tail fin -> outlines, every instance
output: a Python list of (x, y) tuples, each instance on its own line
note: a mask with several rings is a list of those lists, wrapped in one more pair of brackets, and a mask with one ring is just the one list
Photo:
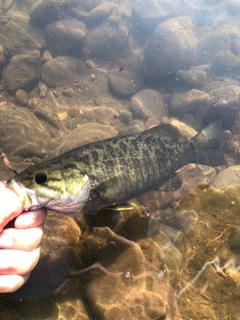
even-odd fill
[(210, 124), (199, 133), (190, 140), (195, 143), (196, 147), (197, 155), (196, 163), (198, 163), (213, 166), (223, 165), (227, 163), (226, 162), (223, 152), (220, 149), (220, 143), (221, 135), (223, 131), (221, 122), (222, 121), (218, 120)]

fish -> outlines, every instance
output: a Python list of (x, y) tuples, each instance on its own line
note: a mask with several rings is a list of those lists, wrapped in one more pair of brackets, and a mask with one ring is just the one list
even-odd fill
[(25, 211), (33, 210), (42, 207), (55, 211), (66, 213), (74, 213), (78, 212), (94, 214), (101, 208), (122, 204), (149, 190), (171, 191), (179, 187), (176, 171), (189, 163), (197, 163), (214, 166), (225, 164), (224, 154), (220, 148), (220, 139), (222, 131), (222, 122), (218, 120), (210, 124), (199, 133), (187, 141), (181, 141), (181, 135), (178, 129), (170, 124), (162, 124), (139, 133), (130, 134), (123, 136), (119, 136), (85, 145), (67, 152), (57, 157), (31, 166), (7, 181), (8, 187), (18, 194), (22, 202)]

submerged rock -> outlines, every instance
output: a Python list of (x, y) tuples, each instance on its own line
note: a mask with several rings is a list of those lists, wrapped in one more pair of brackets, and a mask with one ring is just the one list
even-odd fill
[(113, 137), (113, 136), (117, 135), (117, 132), (112, 127), (103, 125), (96, 123), (86, 123), (73, 130), (63, 138), (61, 142), (57, 147), (50, 155), (51, 158), (55, 157), (66, 152), (89, 143), (102, 140)]
[(152, 0), (140, 0), (135, 2), (133, 6), (132, 22), (133, 30), (135, 34), (137, 41), (141, 40), (146, 41), (148, 37), (152, 34), (157, 25), (162, 22), (175, 15), (175, 12), (181, 11), (182, 4), (180, 0), (170, 1), (164, 0), (160, 2), (162, 3)]
[(161, 95), (158, 91), (150, 89), (145, 89), (140, 91), (132, 97), (130, 104), (130, 109), (132, 113), (134, 118), (139, 118), (146, 121), (148, 119), (153, 117), (159, 119), (159, 121), (162, 117), (167, 116), (168, 111), (167, 113), (166, 105)]
[(75, 13), (77, 14), (78, 19), (85, 22), (90, 29), (94, 27), (97, 25), (102, 23), (107, 19), (114, 13), (112, 12), (117, 10), (117, 6), (114, 2), (107, 1), (98, 5), (88, 12), (81, 10), (75, 9)]
[(0, 128), (2, 133), (1, 138), (1, 146), (6, 153), (7, 154), (14, 154), (19, 155), (25, 158), (30, 157), (36, 156), (42, 158), (52, 149), (53, 145), (52, 140), (50, 136), (37, 119), (28, 109), (14, 106), (12, 105), (5, 105), (1, 107), (0, 122)]
[(232, 166), (221, 171), (216, 177), (211, 184), (211, 186), (215, 188), (220, 190), (227, 187), (234, 186), (240, 186), (240, 165), (236, 165), (238, 166)]
[(210, 103), (211, 99), (209, 95), (206, 92), (195, 89), (186, 92), (173, 95), (171, 102), (172, 110), (177, 113), (181, 113), (182, 114), (186, 112), (191, 112), (196, 111), (196, 109), (200, 108), (204, 110)]
[(64, 19), (66, 16), (66, 12), (65, 12), (68, 7), (69, 2), (67, 1), (45, 0), (41, 0), (37, 2), (36, 2), (31, 11), (30, 16), (30, 24), (37, 26), (44, 27), (50, 23), (54, 21), (56, 21), (60, 19)]
[(0, 43), (4, 49), (4, 53), (6, 60), (10, 60), (13, 56), (17, 55), (24, 54), (29, 51), (34, 50), (40, 50), (44, 48), (46, 44), (44, 40), (39, 31), (32, 28), (25, 20), (18, 17), (16, 19), (12, 16), (8, 16), (6, 22), (7, 23), (0, 23)]
[(140, 82), (137, 76), (132, 72), (128, 70), (122, 70), (120, 73), (119, 70), (115, 69), (111, 70), (108, 77), (110, 89), (118, 96), (124, 98), (129, 96), (137, 92), (140, 88)]
[(66, 19), (62, 20), (56, 21), (50, 24), (45, 27), (45, 33), (44, 37), (48, 46), (48, 50), (55, 56), (67, 56), (68, 54), (76, 56), (79, 56), (82, 50), (87, 32), (86, 26), (83, 22), (73, 19)]
[(166, 77), (176, 72), (181, 69), (186, 69), (190, 68), (194, 61), (194, 58), (196, 46), (196, 39), (194, 33), (194, 27), (190, 18), (186, 16), (170, 19), (158, 25), (153, 34), (148, 41), (148, 44), (144, 52), (143, 59), (143, 67), (146, 76), (152, 79), (157, 79)]
[(10, 63), (4, 72), (3, 78), (6, 87), (11, 93), (15, 93), (19, 89), (23, 89), (29, 92), (31, 91), (40, 79), (40, 69), (41, 65), (40, 52), (37, 50), (36, 50), (20, 55), (16, 55), (12, 58)]
[(230, 52), (231, 50), (231, 38), (229, 34), (225, 32), (217, 31), (218, 32), (211, 33), (200, 40), (197, 45), (196, 56), (196, 63), (199, 64), (207, 64), (211, 67), (214, 64), (216, 56), (219, 51), (226, 51)]
[[(86, 269), (86, 271), (82, 270), (82, 273), (86, 272), (89, 273), (86, 288), (86, 298), (96, 318), (103, 318), (107, 320), (116, 319), (137, 318), (141, 317), (142, 320), (147, 320), (153, 316), (157, 318), (168, 318), (172, 316), (181, 318), (179, 313), (174, 295), (174, 290), (166, 283), (164, 278), (160, 280), (155, 272), (148, 263), (140, 246), (136, 243), (118, 235), (113, 232), (108, 228), (95, 228), (95, 233), (103, 237), (111, 235), (109, 244), (104, 249), (103, 255), (101, 255), (99, 262)], [(119, 309), (121, 309), (121, 316), (119, 316)]]
[[(188, 318), (196, 318), (196, 314), (204, 314), (213, 319), (217, 319), (227, 317), (232, 313), (237, 319), (239, 316), (239, 308), (233, 301), (238, 295), (239, 273), (239, 248), (237, 244), (239, 241), (239, 230), (238, 223), (239, 219), (240, 191), (239, 187), (231, 187), (218, 191), (206, 185), (201, 185), (180, 202), (179, 210), (195, 210), (198, 215), (198, 221), (195, 226), (194, 230), (190, 231), (186, 237), (184, 242), (186, 263), (179, 278), (179, 284), (178, 298), (180, 311), (182, 315), (187, 315)], [(189, 298), (194, 307), (188, 305)], [(221, 310), (217, 307), (221, 304)]]
[(213, 70), (215, 74), (220, 75), (228, 75), (236, 72), (237, 68), (239, 71), (240, 67), (240, 58), (238, 57), (234, 54), (230, 52), (226, 51), (220, 51), (216, 53), (215, 60), (213, 67)]
[(91, 57), (98, 58), (106, 60), (116, 60), (120, 57), (124, 57), (129, 48), (128, 47), (128, 35), (129, 31), (127, 26), (124, 24), (119, 26), (118, 28), (110, 26), (109, 24), (105, 22), (99, 26), (93, 29), (88, 31), (85, 42), (84, 46), (83, 51), (87, 56), (91, 58)]
[(28, 103), (29, 96), (27, 92), (21, 89), (18, 89), (16, 93), (16, 98), (20, 105), (22, 106), (26, 106)]
[(209, 94), (211, 98), (211, 102), (214, 108), (224, 108), (229, 111), (229, 109), (231, 109), (235, 111), (236, 114), (239, 109), (240, 101), (240, 86), (234, 85), (226, 85), (226, 86), (211, 90)]
[(203, 86), (207, 79), (207, 75), (206, 71), (210, 68), (206, 65), (202, 65), (204, 66), (199, 66), (192, 68), (189, 70), (181, 70), (177, 71), (176, 76), (176, 81), (179, 85), (184, 86), (186, 86), (194, 88), (198, 88)]
[(72, 57), (61, 56), (50, 60), (43, 65), (41, 69), (41, 75), (42, 81), (48, 85), (51, 88), (57, 87), (57, 86), (73, 84), (78, 81), (79, 74), (82, 75), (86, 69), (84, 63), (80, 60), (76, 58)]

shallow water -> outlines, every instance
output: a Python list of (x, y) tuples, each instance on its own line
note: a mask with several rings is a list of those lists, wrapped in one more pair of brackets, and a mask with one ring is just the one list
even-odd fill
[[(170, 123), (179, 128), (183, 140), (187, 140), (212, 121), (220, 119), (223, 124), (222, 146), (227, 160), (227, 166), (217, 167), (189, 164), (178, 171), (183, 181), (181, 188), (172, 192), (150, 191), (116, 209), (102, 209), (94, 216), (78, 214), (71, 216), (49, 211), (41, 247), (41, 259), (27, 283), (14, 294), (0, 294), (0, 319), (42, 319), (157, 319), (240, 319), (239, 300), (240, 231), (239, 222), (239, 174), (240, 36), (239, 26), (240, 4), (236, 1), (159, 1), (146, 0), (134, 1), (75, 0), (71, 1), (8, 1), (0, 3), (0, 145), (18, 172), (40, 160), (54, 157), (72, 149), (92, 142), (130, 133), (139, 132), (162, 123)], [(13, 176), (1, 165), (1, 181)]]

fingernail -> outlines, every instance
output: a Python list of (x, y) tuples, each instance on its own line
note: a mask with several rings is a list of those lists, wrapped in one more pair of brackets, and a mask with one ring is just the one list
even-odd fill
[(0, 248), (8, 248), (12, 247), (13, 243), (14, 243), (14, 239), (10, 236), (6, 234), (4, 234), (0, 236)]

